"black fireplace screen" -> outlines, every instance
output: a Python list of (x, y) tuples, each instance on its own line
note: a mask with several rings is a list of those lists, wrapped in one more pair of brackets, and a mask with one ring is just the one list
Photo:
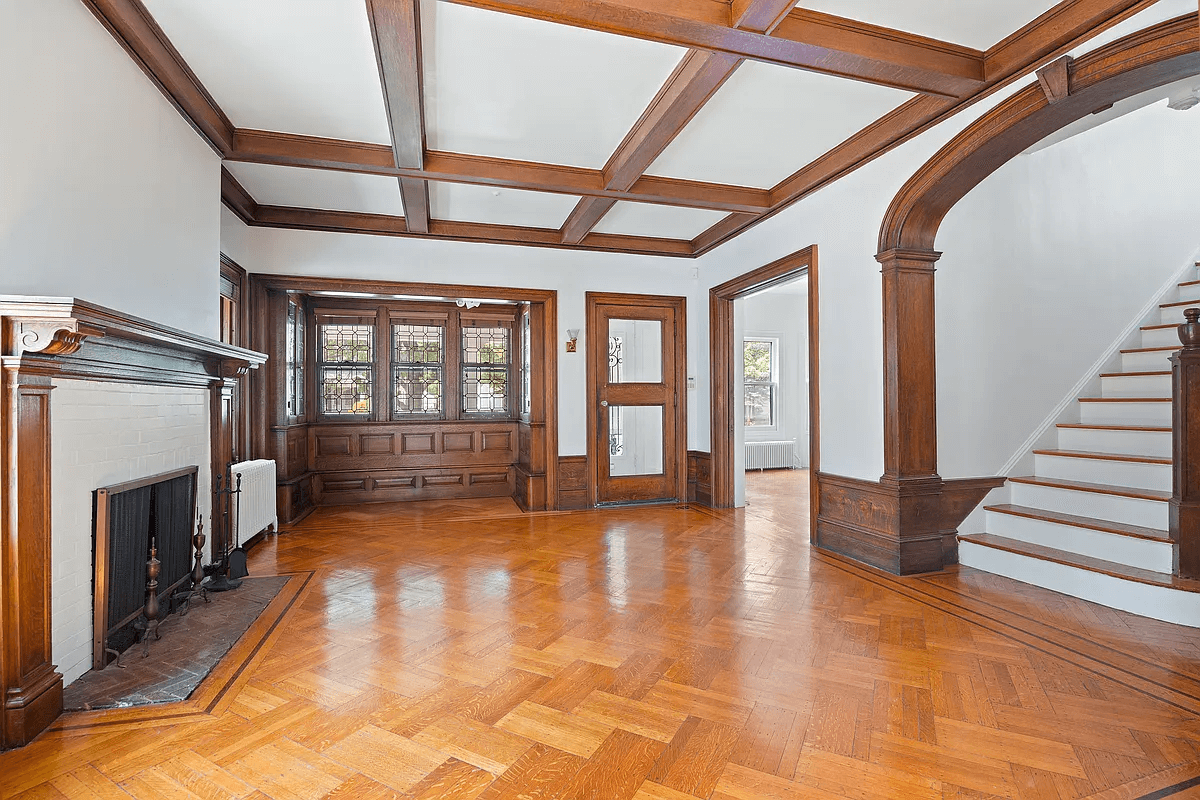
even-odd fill
[(195, 519), (197, 466), (141, 480), (96, 490), (94, 525), (94, 637), (93, 668), (102, 669), (108, 662), (107, 652), (121, 652), (136, 639), (135, 623), (145, 603), (147, 582), (146, 567), (152, 537), (156, 544), (161, 567), (159, 595), (166, 598), (190, 576), (191, 540)]

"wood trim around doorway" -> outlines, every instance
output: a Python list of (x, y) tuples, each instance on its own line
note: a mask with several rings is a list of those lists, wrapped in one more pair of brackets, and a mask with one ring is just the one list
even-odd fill
[(808, 363), (810, 422), (809, 448), (810, 470), (811, 536), (815, 531), (818, 495), (815, 484), (820, 465), (819, 324), (818, 255), (817, 245), (812, 245), (710, 289), (710, 316), (712, 507), (730, 508), (734, 501), (734, 470), (733, 429), (735, 418), (733, 339), (734, 331), (734, 301), (807, 274), (809, 282), (808, 303)]
[[(586, 292), (586, 341), (591, 348), (598, 341), (607, 341), (607, 336), (595, 332), (594, 313), (597, 305), (626, 305), (632, 307), (673, 307), (675, 319), (675, 333), (673, 345), (675, 350), (675, 390), (684, 394), (676, 404), (676, 475), (675, 498), (677, 502), (686, 502), (688, 495), (687, 410), (686, 394), (687, 376), (687, 322), (685, 297), (595, 292)], [(589, 351), (587, 365), (587, 506), (596, 507), (599, 488), (599, 454), (595, 453), (596, 427), (599, 423), (596, 412), (596, 396), (601, 380)]]

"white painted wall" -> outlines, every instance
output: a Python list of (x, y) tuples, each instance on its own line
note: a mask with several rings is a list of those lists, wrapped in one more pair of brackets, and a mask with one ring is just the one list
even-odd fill
[(936, 246), (943, 251), (936, 278), (938, 347), (939, 471), (945, 477), (996, 474), (1168, 278), (1193, 257), (1200, 242), (1200, 207), (1193, 190), (1200, 180), (1200, 110), (1174, 112), (1161, 102), (1008, 163), (955, 206), (944, 222)]
[[(744, 338), (762, 338), (778, 340), (777, 366), (778, 380), (776, 425), (771, 428), (745, 427), (746, 441), (778, 441), (795, 440), (799, 457), (807, 459), (808, 439), (807, 352), (807, 291), (795, 288), (788, 292), (770, 291), (747, 297), (741, 307), (745, 321)], [(800, 282), (806, 286), (806, 279)]]
[(218, 335), (219, 160), (79, 0), (4, 0), (0, 5), (0, 214), (0, 293), (72, 296), (213, 338)]
[(205, 521), (205, 531), (211, 531), (209, 407), (208, 390), (114, 384), (60, 379), (51, 394), (52, 442), (52, 602), (53, 658), (68, 685), (91, 668), (92, 646), (93, 511), (91, 498), (95, 489), (191, 466), (199, 466), (197, 506)]

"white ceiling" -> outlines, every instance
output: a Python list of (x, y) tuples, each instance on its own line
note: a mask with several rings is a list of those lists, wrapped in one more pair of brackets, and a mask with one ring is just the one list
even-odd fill
[(691, 240), (726, 216), (724, 212), (701, 209), (675, 207), (634, 202), (621, 201), (615, 204), (595, 228), (596, 232), (632, 235), (661, 237)]
[(909, 92), (758, 62), (745, 61), (648, 170), (652, 175), (770, 188), (875, 120), (912, 97)]
[(987, 49), (1055, 6), (1058, 0), (801, 0), (797, 6), (983, 50)]
[(560, 228), (580, 199), (574, 196), (514, 189), (463, 184), (429, 182), (431, 218), (439, 219), (556, 229)]
[(364, 0), (144, 0), (146, 6), (179, 52), (236, 127), (390, 144), (390, 134)]
[(397, 179), (389, 177), (345, 172), (257, 164), (227, 163), (226, 167), (259, 204), (403, 216), (404, 211)]
[(686, 52), (680, 48), (441, 2), (425, 2), (421, 5), (428, 147), (433, 149), (601, 169), (649, 104)]

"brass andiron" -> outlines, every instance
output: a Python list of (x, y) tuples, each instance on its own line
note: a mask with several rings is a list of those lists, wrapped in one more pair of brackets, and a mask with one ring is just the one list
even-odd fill
[(147, 563), (147, 597), (143, 613), (146, 620), (143, 641), (144, 646), (143, 657), (148, 657), (149, 653), (150, 634), (154, 634), (155, 639), (160, 639), (161, 637), (158, 631), (160, 610), (157, 590), (158, 584), (157, 580), (161, 569), (161, 563), (157, 557), (156, 539), (151, 539), (150, 557)]
[(195, 563), (190, 575), (191, 581), (190, 588), (176, 592), (174, 596), (175, 601), (181, 604), (180, 616), (186, 615), (190, 608), (190, 603), (197, 595), (207, 603), (211, 602), (209, 598), (207, 589), (203, 584), (204, 577), (203, 558), (203, 548), (206, 541), (206, 537), (203, 531), (203, 517), (197, 514), (197, 528), (192, 538), (192, 542), (195, 552), (194, 557)]

